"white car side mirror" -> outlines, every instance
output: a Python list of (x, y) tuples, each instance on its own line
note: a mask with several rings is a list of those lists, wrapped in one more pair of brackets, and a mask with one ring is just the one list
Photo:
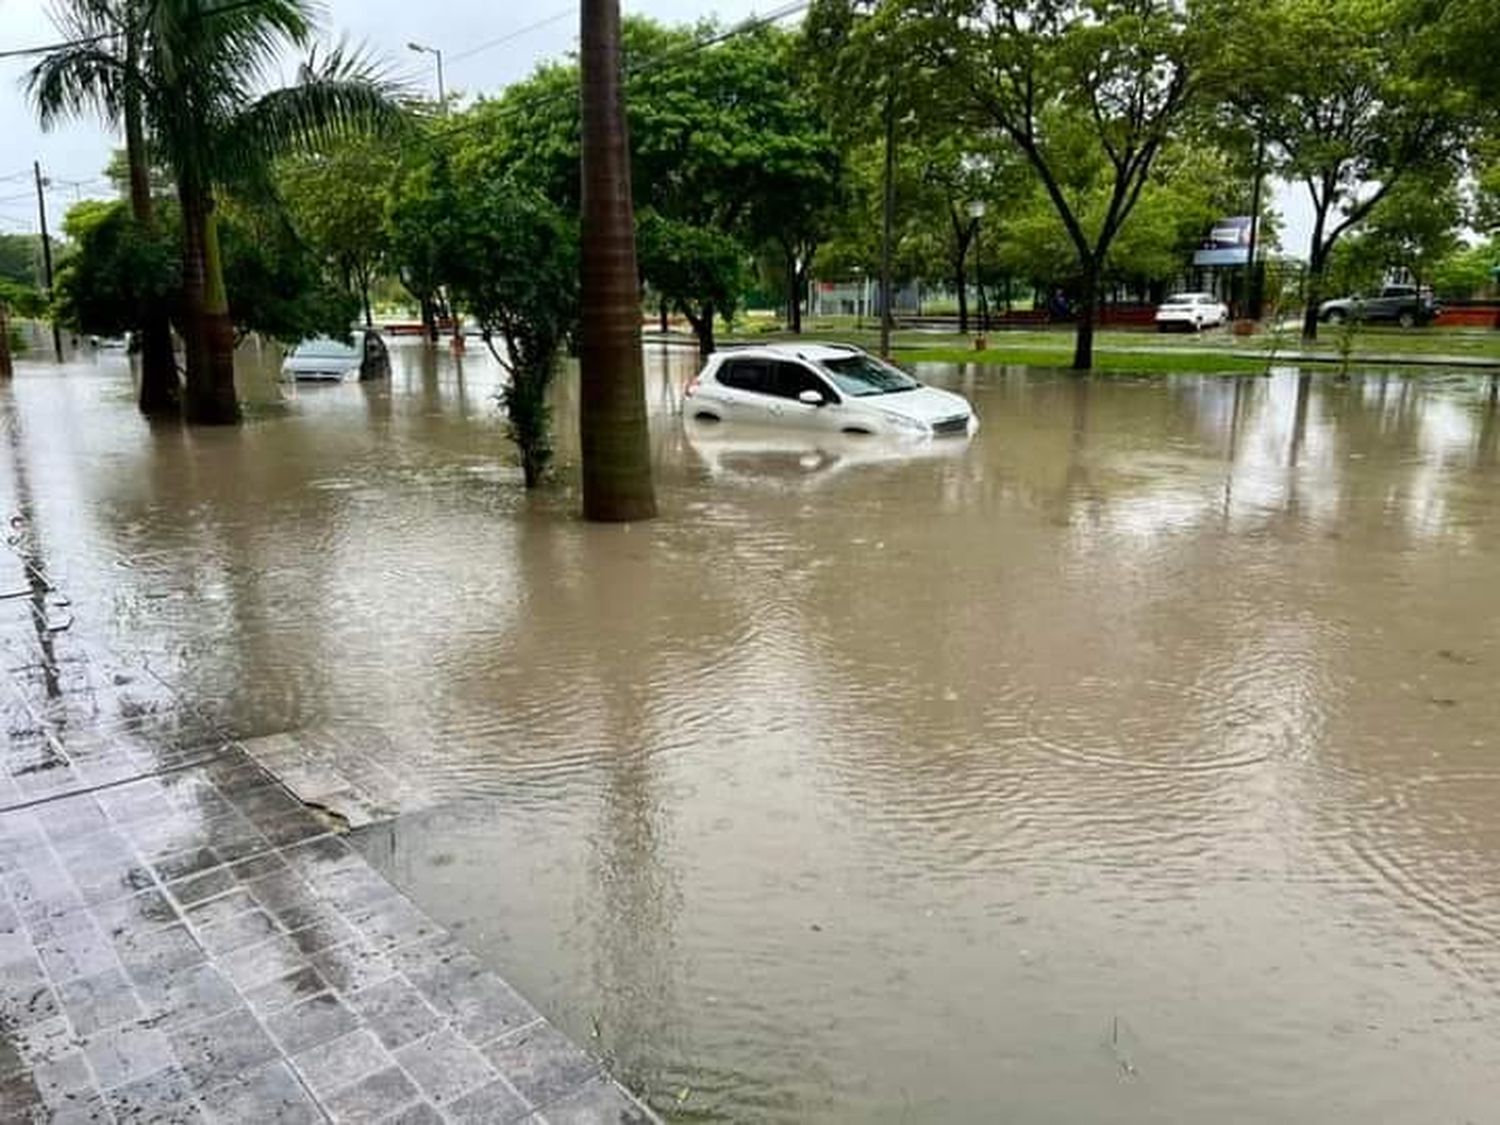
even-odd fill
[(798, 397), (798, 401), (809, 406), (823, 406), (826, 401), (822, 393), (814, 389), (807, 389), (799, 393)]

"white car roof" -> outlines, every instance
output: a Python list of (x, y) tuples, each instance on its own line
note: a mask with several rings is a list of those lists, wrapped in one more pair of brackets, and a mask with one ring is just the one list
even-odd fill
[(1172, 294), (1166, 299), (1166, 303), (1205, 299), (1214, 300), (1213, 294), (1205, 292), (1191, 291)]
[(861, 350), (851, 345), (828, 344), (809, 342), (730, 347), (719, 349), (714, 354), (715, 358), (728, 358), (732, 357), (751, 358), (801, 359), (815, 362), (846, 357), (857, 354), (863, 354)]

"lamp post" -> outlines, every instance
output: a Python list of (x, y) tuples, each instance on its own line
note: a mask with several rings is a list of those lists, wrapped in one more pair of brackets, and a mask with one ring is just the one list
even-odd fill
[[(447, 117), (447, 107), (443, 68), (442, 50), (410, 40), (407, 45), (409, 50), (421, 54), (430, 54), (435, 58), (439, 111), (442, 116)], [(462, 352), (465, 346), (461, 316), (449, 290), (447, 301), (453, 329), (452, 347), (455, 352)]]
[(982, 253), (981, 230), (982, 220), (986, 212), (986, 204), (980, 200), (975, 200), (969, 203), (967, 211), (974, 224), (974, 264), (975, 284), (978, 298), (980, 326), (975, 338), (975, 350), (983, 350), (987, 343), (986, 336), (988, 329), (988, 308), (984, 292), (982, 278)]
[(411, 51), (422, 54), (430, 54), (435, 58), (438, 96), (441, 113), (446, 116), (447, 110), (443, 70), (442, 52), (440, 49), (428, 46), (413, 41), (406, 44)]

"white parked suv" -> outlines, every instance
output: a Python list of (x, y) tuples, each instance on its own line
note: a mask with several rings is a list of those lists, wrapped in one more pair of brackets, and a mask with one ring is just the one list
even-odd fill
[(960, 395), (926, 386), (903, 371), (853, 346), (818, 344), (786, 344), (728, 349), (715, 353), (686, 389), (682, 412), (689, 420), (745, 422), (858, 434), (887, 434), (917, 437), (969, 435), (978, 425), (969, 402)]
[(1167, 331), (1175, 329), (1194, 331), (1225, 324), (1229, 317), (1227, 306), (1210, 293), (1190, 292), (1173, 295), (1157, 308), (1155, 322), (1158, 331)]

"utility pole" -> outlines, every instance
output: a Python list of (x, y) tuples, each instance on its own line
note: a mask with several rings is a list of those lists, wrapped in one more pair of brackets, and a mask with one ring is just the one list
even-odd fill
[[(43, 258), (45, 295), (50, 303), (53, 289), (53, 272), (50, 240), (48, 231), (44, 189), (47, 183), (42, 176), (39, 161), (34, 161), (34, 169)], [(50, 319), (56, 360), (62, 362), (63, 354), (60, 330), (55, 317)]]

